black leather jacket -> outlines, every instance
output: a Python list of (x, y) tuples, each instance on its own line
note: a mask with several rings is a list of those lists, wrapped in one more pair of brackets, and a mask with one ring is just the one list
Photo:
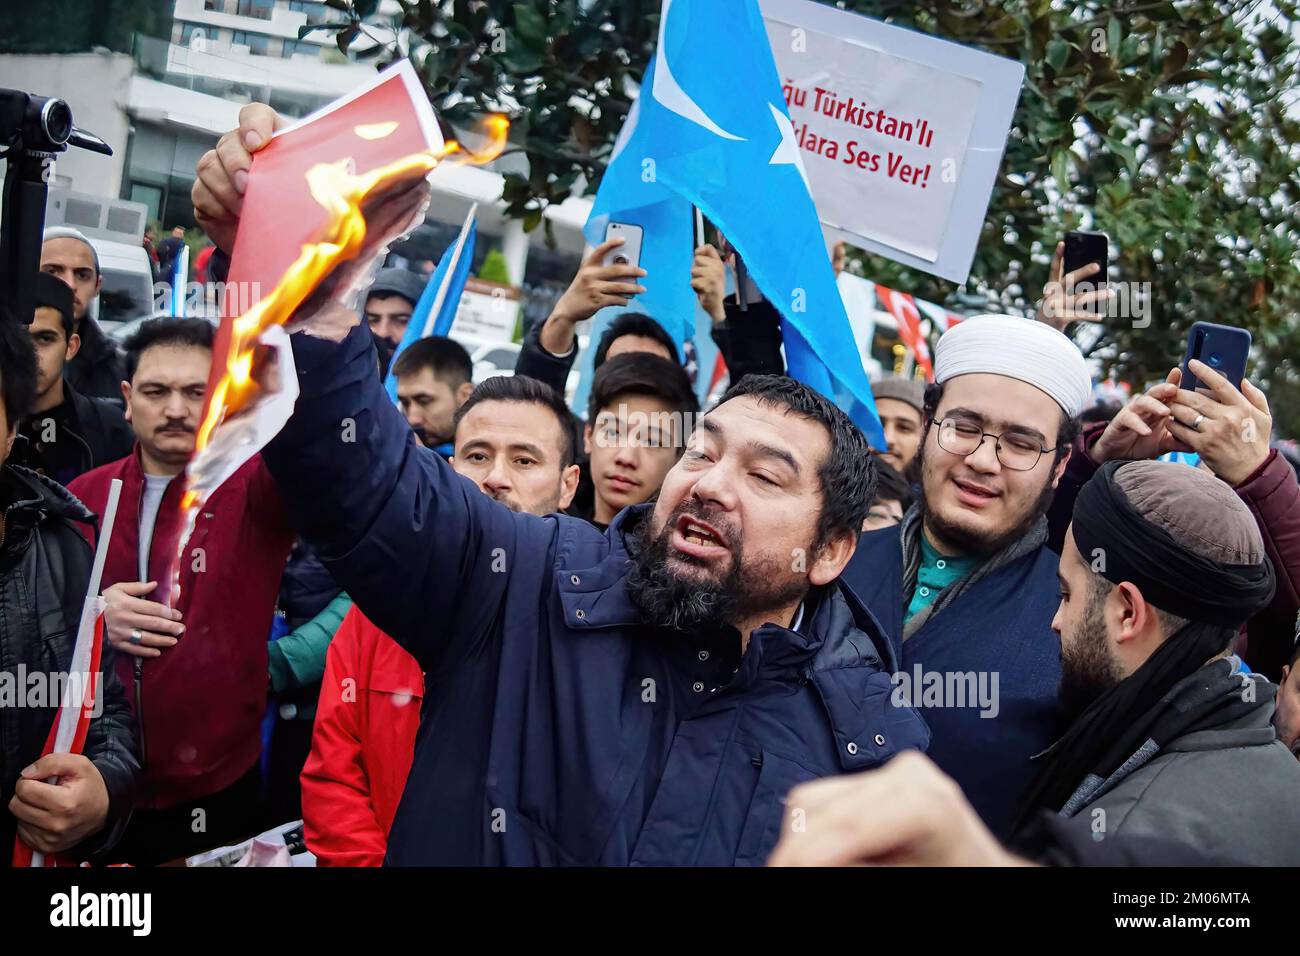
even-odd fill
[[(5, 517), (0, 547), (0, 682), (0, 828), (0, 868), (9, 866), (17, 821), (7, 809), (20, 771), (40, 757), (57, 709), (57, 700), (48, 706), (25, 706), (30, 703), (47, 703), (29, 692), (33, 674), (68, 671), (92, 563), (92, 550), (73, 522), (94, 522), (94, 515), (62, 486), (23, 468), (7, 465), (0, 469), (0, 501)], [(110, 797), (106, 826), (69, 852), (70, 857), (97, 860), (118, 841), (129, 817), (140, 770), (133, 718), (113, 665), (111, 648), (106, 642), (101, 655), (102, 713), (91, 722), (83, 753), (92, 760), (102, 776)]]

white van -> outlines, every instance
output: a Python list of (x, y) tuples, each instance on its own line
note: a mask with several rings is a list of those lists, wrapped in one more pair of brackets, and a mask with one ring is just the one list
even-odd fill
[(45, 222), (46, 227), (65, 226), (77, 229), (89, 239), (98, 256), (103, 283), (99, 298), (92, 306), (91, 315), (108, 330), (128, 321), (154, 315), (154, 288), (152, 264), (141, 242), (148, 222), (148, 207), (142, 203), (74, 192), (63, 187), (51, 186), (48, 192)]
[(99, 258), (103, 282), (100, 294), (93, 308), (95, 318), (107, 331), (121, 324), (143, 317), (153, 317), (155, 304), (152, 265), (144, 246), (104, 240), (91, 236), (90, 240)]

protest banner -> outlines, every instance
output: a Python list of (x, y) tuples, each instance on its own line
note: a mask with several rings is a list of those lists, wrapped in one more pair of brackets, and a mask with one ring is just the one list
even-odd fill
[(830, 237), (959, 283), (967, 278), (1025, 71), (1022, 64), (806, 0), (761, 0), (761, 7), (799, 150), (820, 220)]

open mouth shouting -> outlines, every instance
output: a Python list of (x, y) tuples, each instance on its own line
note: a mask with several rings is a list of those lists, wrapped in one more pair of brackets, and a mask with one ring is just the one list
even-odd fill
[(687, 557), (700, 561), (711, 561), (726, 557), (730, 552), (725, 534), (706, 522), (688, 515), (681, 515), (675, 522), (671, 543), (674, 550)]

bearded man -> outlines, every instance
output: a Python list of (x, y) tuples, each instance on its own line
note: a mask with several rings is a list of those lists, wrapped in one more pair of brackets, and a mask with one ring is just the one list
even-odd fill
[(1056, 555), (1047, 545), (1047, 509), (1065, 470), (1090, 386), (1085, 360), (1071, 340), (1046, 324), (1008, 316), (971, 317), (940, 337), (935, 354), (935, 383), (927, 390), (919, 461), (922, 495), (898, 526), (864, 534), (843, 578), (866, 603), (898, 646), (902, 664), (896, 701), (919, 707), (934, 736), (928, 753), (941, 769), (956, 780), (990, 829), (1003, 836), (1036, 771), (1031, 757), (1050, 746), (1065, 726), (1057, 697), (1061, 646), (1050, 625), (1057, 606)]

